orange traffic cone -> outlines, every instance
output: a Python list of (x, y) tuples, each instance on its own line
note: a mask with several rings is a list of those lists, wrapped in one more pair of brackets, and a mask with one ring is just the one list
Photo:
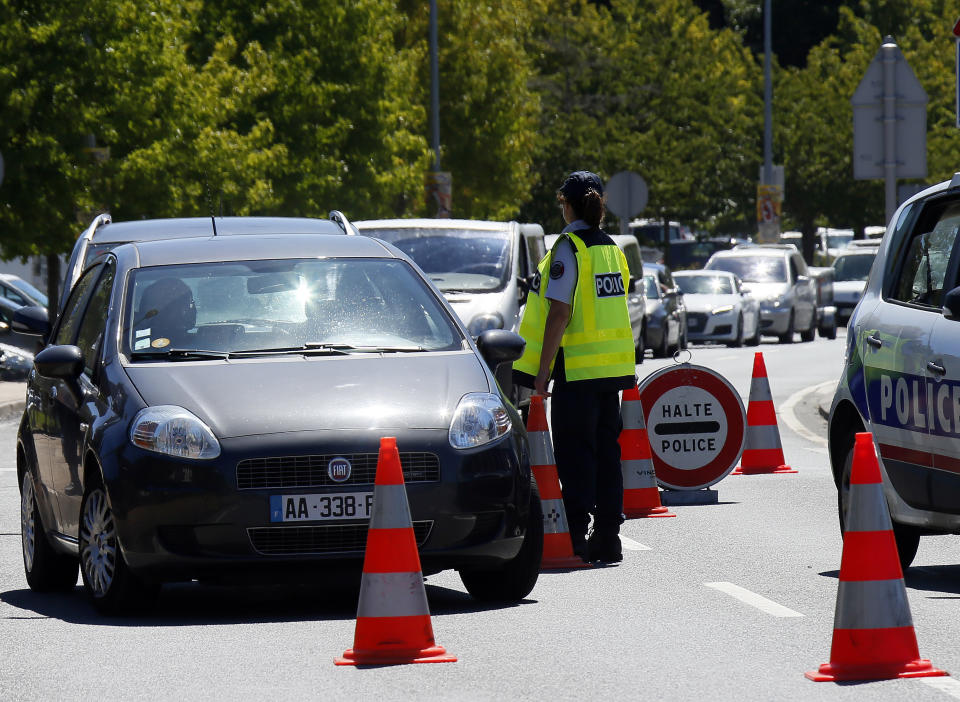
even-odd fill
[(435, 643), (416, 542), (395, 438), (381, 438), (371, 518), (368, 532), (356, 623), (354, 646), (333, 661), (338, 665), (376, 665), (457, 661), (442, 647)]
[(919, 658), (918, 648), (891, 521), (883, 492), (882, 480), (871, 433), (856, 434), (850, 487), (850, 499), (844, 537), (830, 662), (804, 674), (813, 681), (845, 681), (940, 676), (948, 674), (933, 667), (929, 660)]
[(782, 473), (796, 473), (785, 462), (776, 416), (762, 353), (756, 351), (748, 403), (746, 435), (740, 465), (731, 475)]
[(623, 426), (618, 440), (621, 448), (621, 468), (624, 489), (623, 498), (623, 513), (626, 518), (663, 517), (676, 517), (661, 502), (638, 388), (634, 386), (623, 391), (621, 403), (621, 417)]
[(541, 570), (589, 567), (592, 566), (574, 553), (561, 492), (542, 396), (532, 394), (530, 404), (527, 428), (531, 457), (531, 466), (540, 495), (544, 520), (544, 543)]

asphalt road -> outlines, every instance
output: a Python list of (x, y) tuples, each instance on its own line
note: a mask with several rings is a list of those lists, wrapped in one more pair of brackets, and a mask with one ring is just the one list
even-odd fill
[[(110, 619), (97, 616), (78, 591), (65, 595), (35, 595), (25, 585), (20, 558), (19, 505), (14, 469), (15, 422), (0, 422), (0, 697), (3, 701), (98, 697), (114, 700), (286, 699), (549, 700), (931, 700), (960, 699), (960, 684), (951, 677), (842, 684), (808, 682), (803, 673), (829, 661), (842, 545), (836, 520), (836, 496), (826, 455), (825, 422), (819, 411), (825, 389), (839, 377), (843, 337), (781, 347), (767, 341), (758, 349), (694, 346), (690, 362), (716, 369), (748, 400), (754, 351), (763, 352), (786, 459), (797, 474), (726, 477), (716, 485), (718, 504), (671, 507), (677, 518), (629, 520), (623, 527), (625, 559), (619, 566), (544, 573), (526, 602), (508, 607), (480, 605), (468, 597), (455, 572), (429, 576), (426, 586), (436, 641), (460, 659), (457, 663), (358, 668), (335, 667), (332, 660), (353, 644), (357, 593), (322, 583), (301, 588), (168, 587), (150, 615)], [(960, 672), (960, 651), (956, 646), (960, 614), (960, 554), (955, 536), (923, 538), (915, 564), (905, 578), (920, 654), (941, 669)], [(673, 361), (648, 359), (637, 368), (641, 377)]]

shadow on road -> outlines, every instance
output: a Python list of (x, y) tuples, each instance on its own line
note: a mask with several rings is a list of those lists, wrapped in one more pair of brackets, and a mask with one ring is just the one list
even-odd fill
[[(904, 574), (904, 582), (907, 587), (914, 590), (919, 590), (957, 596), (930, 596), (930, 599), (960, 599), (960, 565), (950, 564), (951, 565), (917, 566), (908, 568)], [(836, 579), (839, 578), (839, 570), (821, 571), (819, 575)]]
[[(102, 626), (185, 626), (288, 622), (309, 620), (326, 621), (356, 619), (358, 592), (356, 585), (290, 585), (263, 587), (235, 587), (187, 583), (164, 585), (159, 596), (148, 608), (128, 615), (106, 616), (99, 614), (88, 601), (81, 587), (65, 593), (37, 593), (28, 589), (12, 590), (0, 593), (0, 601), (19, 610), (0, 618), (8, 619), (52, 618), (75, 624)], [(426, 591), (432, 616), (481, 612), (536, 602), (529, 599), (516, 603), (487, 603), (474, 600), (465, 592), (443, 587), (426, 584)]]

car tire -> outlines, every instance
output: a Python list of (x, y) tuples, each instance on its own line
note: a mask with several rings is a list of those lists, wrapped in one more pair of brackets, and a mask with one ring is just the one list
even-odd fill
[(664, 358), (670, 355), (670, 348), (668, 334), (668, 326), (665, 324), (662, 331), (661, 343), (654, 349), (654, 357), (659, 358)]
[(645, 353), (645, 347), (644, 340), (646, 332), (645, 327), (642, 331), (635, 345), (635, 363), (640, 365), (643, 361)]
[[(912, 563), (918, 550), (921, 533), (920, 529), (911, 525), (900, 524), (892, 520), (892, 525), (900, 563), (902, 570), (906, 570)], [(841, 535), (845, 530), (845, 523), (846, 511), (849, 505), (849, 490), (855, 441), (851, 437), (845, 458), (838, 489), (838, 512)]]
[(74, 557), (57, 552), (49, 542), (46, 533), (38, 506), (31, 471), (25, 470), (21, 486), (21, 528), (23, 563), (25, 576), (30, 589), (37, 592), (70, 591), (76, 586), (78, 575), (78, 560)]
[(837, 325), (835, 322), (831, 326), (818, 329), (821, 337), (827, 339), (832, 340), (836, 339), (837, 333)]
[(811, 317), (811, 321), (808, 329), (800, 333), (802, 343), (803, 342), (811, 342), (815, 340), (817, 329), (816, 311)]
[(93, 479), (88, 482), (81, 502), (79, 535), (80, 569), (84, 587), (94, 607), (102, 614), (122, 614), (142, 609), (151, 603), (159, 591), (158, 585), (145, 582), (132, 572), (126, 562), (119, 543), (115, 520), (106, 491), (99, 479)]
[(743, 347), (744, 341), (744, 328), (742, 315), (737, 320), (737, 332), (735, 338), (731, 341), (727, 343), (728, 347), (735, 348)]
[(788, 324), (785, 332), (779, 336), (779, 342), (781, 343), (788, 344), (793, 343), (794, 331), (794, 315), (792, 309), (788, 320)]
[(503, 566), (492, 570), (460, 570), (460, 577), (467, 591), (475, 600), (494, 602), (520, 602), (533, 590), (539, 575), (543, 551), (544, 529), (542, 507), (538, 490), (535, 484), (531, 486), (528, 523), (522, 546), (516, 556)]
[(754, 335), (750, 338), (747, 344), (752, 347), (758, 346), (761, 341), (760, 323), (758, 318), (757, 320)]

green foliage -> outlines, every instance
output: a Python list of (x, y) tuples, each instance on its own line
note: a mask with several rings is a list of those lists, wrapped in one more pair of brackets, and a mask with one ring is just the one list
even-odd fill
[[(414, 0), (261, 0), (0, 0), (0, 146), (7, 170), (0, 191), (0, 257), (64, 253), (95, 212), (109, 210), (116, 219), (209, 214), (271, 214), (321, 216), (340, 208), (352, 219), (433, 214), (424, 196), (424, 177), (434, 161), (429, 145), (429, 3)], [(441, 169), (453, 173), (453, 215), (471, 218), (521, 218), (558, 231), (562, 224), (554, 192), (569, 171), (586, 167), (606, 178), (623, 169), (639, 172), (649, 184), (650, 202), (642, 216), (682, 220), (711, 230), (749, 233), (755, 230), (756, 178), (761, 161), (763, 77), (755, 49), (758, 3), (745, 0), (504, 0), (439, 0)], [(851, 0), (807, 18), (815, 36), (830, 34), (799, 61), (775, 67), (774, 151), (786, 174), (784, 229), (875, 224), (883, 218), (882, 181), (853, 181), (851, 96), (885, 34), (893, 34), (929, 96), (927, 146), (930, 183), (950, 177), (960, 160), (954, 109), (954, 4), (943, 0)], [(790, 6), (775, 2), (775, 35), (798, 35), (800, 28), (782, 16)], [(729, 29), (711, 27), (701, 6), (723, 16)], [(824, 19), (836, 12), (839, 22), (826, 33)]]
[(646, 179), (651, 197), (645, 214), (705, 222), (740, 221), (751, 209), (760, 140), (758, 126), (762, 111), (757, 88), (758, 66), (732, 31), (711, 32), (705, 16), (688, 0), (638, 3), (614, 0), (609, 11), (589, 4), (554, 2), (549, 10), (552, 20), (533, 37), (531, 52), (538, 57), (538, 86), (543, 104), (536, 168), (541, 175), (534, 202), (524, 209), (524, 216), (559, 227), (553, 194), (567, 172), (582, 168), (594, 170), (606, 178), (621, 170), (634, 170)]
[[(522, 202), (529, 198), (532, 184), (531, 172), (540, 100), (531, 86), (533, 62), (524, 49), (524, 40), (531, 26), (541, 21), (536, 4), (523, 0), (503, 0), (497, 3), (447, 1), (439, 0), (438, 5), (439, 80), (441, 169), (452, 173), (452, 208), (454, 216), (463, 218), (506, 219), (516, 215)], [(424, 106), (430, 105), (429, 26), (429, 3), (412, 1), (406, 11), (405, 45), (419, 58), (417, 95)], [(424, 203), (418, 213), (433, 216), (433, 208)]]

